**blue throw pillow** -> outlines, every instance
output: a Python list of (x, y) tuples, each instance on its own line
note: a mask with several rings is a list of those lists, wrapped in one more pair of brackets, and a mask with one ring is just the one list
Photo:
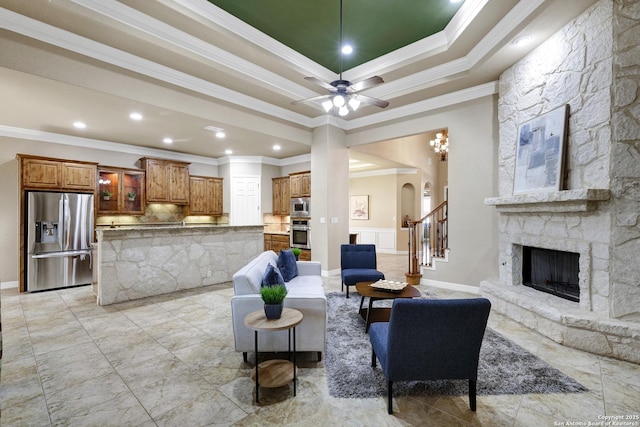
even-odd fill
[(284, 284), (285, 282), (281, 273), (272, 264), (268, 264), (268, 265), (263, 275), (261, 287), (269, 286), (273, 286), (279, 284)]
[(298, 275), (298, 271), (295, 257), (291, 250), (281, 250), (278, 257), (277, 261), (277, 265), (285, 281), (288, 282), (292, 279)]

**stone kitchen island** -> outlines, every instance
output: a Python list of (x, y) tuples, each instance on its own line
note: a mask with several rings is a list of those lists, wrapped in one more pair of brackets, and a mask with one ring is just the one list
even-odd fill
[(94, 277), (98, 305), (105, 305), (183, 290), (231, 281), (234, 273), (263, 250), (263, 226), (193, 225), (137, 225), (112, 228), (96, 228), (97, 239)]

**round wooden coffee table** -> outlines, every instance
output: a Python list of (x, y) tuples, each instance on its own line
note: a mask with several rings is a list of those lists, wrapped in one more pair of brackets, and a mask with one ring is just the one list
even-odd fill
[[(366, 324), (365, 332), (368, 333), (370, 324), (376, 322), (385, 322), (390, 320), (391, 308), (385, 307), (372, 307), (374, 301), (401, 298), (413, 298), (421, 296), (420, 292), (412, 285), (408, 285), (399, 292), (392, 292), (379, 290), (370, 286), (374, 282), (368, 281), (366, 282), (360, 282), (356, 283), (356, 290), (361, 296), (359, 312)], [(363, 309), (363, 305), (365, 297), (369, 298), (368, 307)]]
[[(259, 310), (249, 313), (245, 318), (244, 322), (247, 327), (254, 330), (254, 341), (256, 365), (255, 369), (251, 372), (251, 378), (255, 379), (256, 389), (256, 403), (259, 403), (259, 386), (268, 387), (280, 387), (293, 380), (293, 395), (296, 396), (296, 375), (297, 371), (296, 362), (296, 339), (295, 328), (303, 321), (303, 315), (299, 310), (288, 308), (284, 308), (280, 318), (271, 320), (266, 318), (264, 310)], [(291, 350), (291, 331), (293, 331), (293, 361), (277, 359), (264, 362), (257, 364), (259, 351), (258, 346), (258, 331), (269, 332), (281, 331), (283, 330), (289, 330), (289, 350)]]

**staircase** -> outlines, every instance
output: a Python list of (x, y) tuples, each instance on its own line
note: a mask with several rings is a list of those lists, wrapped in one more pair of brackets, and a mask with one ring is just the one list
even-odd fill
[(418, 221), (409, 221), (409, 276), (420, 276), (422, 269), (435, 270), (435, 261), (441, 261), (446, 262), (448, 257), (448, 228), (447, 201), (445, 201)]

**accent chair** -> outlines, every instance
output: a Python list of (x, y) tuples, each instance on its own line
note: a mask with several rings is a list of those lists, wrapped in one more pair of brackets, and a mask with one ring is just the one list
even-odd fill
[(469, 401), (471, 410), (476, 412), (476, 391), (479, 354), (491, 306), (490, 301), (485, 298), (436, 300), (422, 299), (396, 299), (393, 303), (389, 322), (372, 323), (369, 333), (372, 350), (371, 366), (375, 368), (377, 358), (387, 381), (388, 414), (393, 414), (392, 399), (392, 390), (393, 382), (400, 381), (450, 379), (467, 379), (469, 383)]
[(384, 274), (377, 270), (377, 261), (375, 244), (343, 244), (341, 247), (341, 277), (342, 281), (341, 290), (346, 286), (346, 298), (349, 298), (349, 286), (354, 286), (356, 283), (369, 281), (374, 282), (385, 278)]

